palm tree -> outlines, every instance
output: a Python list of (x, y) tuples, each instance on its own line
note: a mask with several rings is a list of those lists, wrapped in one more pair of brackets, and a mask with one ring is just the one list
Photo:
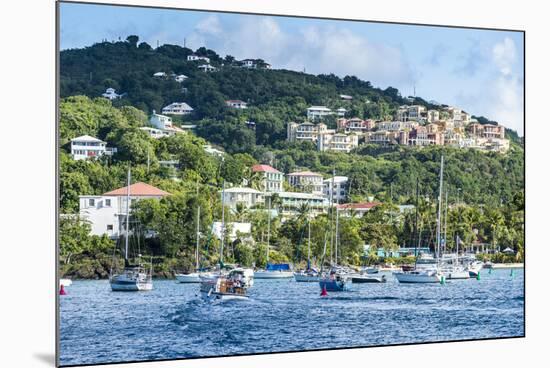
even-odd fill
[(248, 210), (244, 204), (242, 203), (237, 203), (235, 211), (235, 216), (238, 222), (244, 222), (248, 216)]
[(485, 212), (484, 217), (485, 223), (491, 231), (490, 238), (491, 236), (491, 242), (493, 250), (496, 250), (496, 244), (500, 234), (501, 230), (504, 226), (504, 217), (500, 211), (492, 209)]

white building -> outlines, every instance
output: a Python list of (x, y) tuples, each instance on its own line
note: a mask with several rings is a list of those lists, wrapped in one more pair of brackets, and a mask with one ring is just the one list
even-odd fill
[[(79, 214), (81, 219), (88, 222), (91, 226), (91, 234), (96, 235), (101, 235), (106, 234), (112, 238), (116, 238), (124, 234), (126, 211), (126, 203), (127, 187), (123, 187), (100, 195), (83, 195), (79, 196)], [(151, 198), (159, 199), (171, 194), (145, 183), (140, 182), (130, 185), (130, 215), (132, 212), (132, 203), (137, 200)]]
[(363, 217), (365, 213), (369, 211), (373, 208), (381, 204), (377, 202), (362, 202), (360, 203), (350, 203), (340, 204), (336, 206), (337, 210), (341, 216), (348, 217)]
[(357, 134), (353, 133), (321, 133), (317, 141), (317, 147), (319, 151), (332, 151), (349, 153), (352, 150), (358, 147), (358, 138)]
[(219, 157), (223, 157), (224, 154), (225, 156), (225, 152), (220, 150), (213, 147), (209, 144), (207, 144), (203, 146), (204, 151), (209, 154), (215, 156)]
[(231, 210), (235, 210), (238, 204), (242, 204), (246, 208), (251, 208), (260, 205), (264, 205), (264, 193), (255, 189), (246, 187), (232, 187), (219, 192), (222, 198), (222, 203), (226, 206), (228, 206)]
[(169, 136), (170, 134), (163, 130), (151, 127), (141, 127), (138, 129), (145, 131), (151, 138), (158, 139), (160, 138)]
[(301, 190), (301, 191), (314, 194), (321, 195), (323, 194), (323, 178), (321, 174), (308, 171), (301, 171), (299, 172), (294, 172), (287, 175), (288, 181), (290, 185)]
[(330, 109), (325, 106), (312, 106), (307, 109), (307, 116), (309, 120), (312, 120), (319, 119), (325, 116), (330, 115), (334, 112)]
[(303, 123), (299, 124), (294, 122), (289, 122), (287, 126), (287, 140), (291, 142), (296, 141), (310, 141), (314, 143), (317, 143), (320, 134), (333, 134), (337, 132), (333, 129), (327, 129), (327, 125), (323, 123), (315, 124), (308, 122)]
[(105, 93), (102, 94), (102, 96), (111, 100), (117, 99), (122, 97), (122, 94), (117, 94), (115, 89), (111, 88), (107, 88)]
[(87, 135), (82, 136), (71, 139), (71, 154), (74, 160), (79, 160), (92, 158), (96, 158), (100, 157), (104, 155), (111, 155), (117, 150), (114, 148), (106, 148), (106, 142), (100, 140), (94, 137)]
[(264, 192), (279, 192), (283, 191), (284, 174), (278, 170), (274, 168), (269, 165), (262, 164), (252, 165), (251, 171), (255, 173), (260, 173), (262, 176), (262, 188)]
[(340, 117), (344, 117), (347, 111), (345, 108), (338, 108), (336, 111), (337, 116)]
[(225, 102), (227, 106), (232, 108), (239, 109), (246, 109), (247, 107), (247, 103), (241, 100), (226, 100)]
[(164, 72), (157, 72), (153, 74), (153, 77), (158, 78), (166, 78), (167, 76), (168, 75)]
[(152, 126), (158, 129), (164, 130), (173, 126), (172, 121), (173, 120), (169, 117), (164, 115), (158, 114), (153, 109), (153, 113), (149, 121)]
[(183, 102), (174, 102), (169, 105), (165, 106), (162, 110), (163, 115), (164, 114), (179, 115), (185, 115), (190, 114), (193, 112), (193, 108), (188, 105), (187, 103)]
[(194, 54), (192, 54), (187, 56), (187, 61), (196, 61), (201, 60), (207, 62), (205, 63), (210, 63), (210, 59), (207, 57), (201, 56)]
[(185, 75), (181, 74), (182, 75), (178, 75), (174, 77), (174, 80), (177, 82), (181, 83), (185, 81), (185, 80), (189, 78)]
[(198, 66), (199, 69), (204, 72), (213, 72), (217, 71), (217, 68), (212, 66), (209, 64), (203, 64)]
[(332, 202), (337, 204), (342, 203), (347, 199), (348, 189), (348, 184), (349, 178), (346, 176), (334, 176), (323, 181), (324, 187), (323, 195), (330, 201), (331, 193), (332, 195)]

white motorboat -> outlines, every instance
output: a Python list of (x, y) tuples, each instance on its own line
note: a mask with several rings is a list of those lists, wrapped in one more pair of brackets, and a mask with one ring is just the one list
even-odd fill
[(72, 284), (72, 280), (67, 278), (61, 278), (59, 281), (60, 286), (62, 286), (66, 287), (71, 285)]
[(248, 268), (237, 267), (229, 271), (228, 276), (228, 277), (242, 280), (246, 288), (251, 288), (254, 284), (254, 272), (252, 269)]
[(484, 264), (480, 261), (474, 261), (468, 265), (469, 276), (474, 278), (478, 276), (482, 269)]
[(129, 168), (128, 171), (126, 200), (125, 229), (125, 237), (124, 268), (122, 272), (117, 274), (112, 274), (112, 270), (109, 279), (112, 291), (148, 291), (153, 289), (152, 276), (152, 261), (149, 268), (145, 268), (141, 262), (141, 254), (138, 255), (138, 263), (134, 265), (130, 264), (128, 255), (129, 249), (129, 220), (130, 197), (131, 173)]
[(394, 272), (393, 274), (396, 279), (401, 283), (440, 283), (442, 279), (443, 275), (436, 270), (420, 269), (410, 271)]
[(384, 283), (387, 281), (385, 275), (378, 276), (380, 275), (362, 273), (364, 274), (352, 274), (351, 277), (352, 283)]
[(273, 266), (288, 266), (288, 264), (269, 264), (267, 268), (263, 270), (254, 271), (254, 279), (289, 279), (294, 277), (294, 273), (289, 269), (291, 268), (285, 269), (274, 269)]
[(220, 300), (218, 301), (235, 300), (248, 300), (247, 289), (244, 284), (244, 282), (233, 277), (229, 277), (222, 275), (218, 275), (218, 277), (213, 277), (205, 278), (200, 287), (201, 297), (206, 300), (211, 301)]
[(457, 266), (453, 266), (451, 267), (447, 267), (441, 268), (440, 272), (444, 275), (446, 279), (468, 279), (470, 278), (470, 274), (468, 269), (464, 267)]
[(190, 273), (186, 273), (188, 274), (183, 273), (179, 273), (175, 274), (176, 280), (180, 283), (200, 283), (201, 281), (201, 274), (197, 272), (194, 272)]

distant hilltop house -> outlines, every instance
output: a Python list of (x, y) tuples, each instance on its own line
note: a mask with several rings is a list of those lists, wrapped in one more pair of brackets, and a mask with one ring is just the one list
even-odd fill
[(185, 80), (189, 78), (185, 75), (181, 74), (182, 75), (176, 75), (174, 78), (175, 81), (179, 83), (181, 83), (185, 81)]
[(227, 106), (232, 108), (239, 109), (246, 109), (247, 107), (247, 103), (243, 101), (239, 100), (226, 100), (225, 102)]
[(171, 135), (163, 130), (151, 127), (145, 126), (147, 127), (141, 127), (138, 129), (145, 131), (151, 138), (158, 139), (164, 137), (170, 136)]
[(197, 54), (192, 54), (187, 56), (187, 61), (205, 61), (206, 63), (210, 63), (210, 59), (208, 57), (196, 55)]
[(378, 202), (361, 202), (359, 203), (350, 203), (340, 204), (336, 206), (337, 210), (341, 216), (348, 217), (364, 217), (365, 213), (369, 211), (373, 208), (382, 204)]
[(71, 155), (74, 160), (81, 160), (100, 157), (104, 155), (110, 156), (117, 151), (116, 148), (108, 148), (105, 142), (94, 137), (88, 135), (84, 135), (71, 139)]
[(198, 70), (199, 69), (204, 72), (213, 72), (217, 71), (217, 68), (212, 66), (209, 64), (202, 64), (198, 66)]
[(341, 94), (339, 96), (341, 100), (346, 100), (348, 101), (353, 100), (353, 97), (349, 95)]
[(244, 68), (257, 69), (270, 69), (272, 68), (271, 64), (267, 63), (264, 61), (260, 59), (245, 59), (238, 62), (240, 66)]
[(307, 109), (307, 116), (309, 120), (314, 120), (319, 119), (325, 116), (330, 115), (333, 113), (331, 109), (326, 107), (327, 106), (312, 106)]
[(102, 94), (102, 96), (110, 100), (114, 100), (123, 97), (124, 94), (117, 94), (115, 89), (113, 88), (107, 88), (105, 93)]
[[(127, 192), (128, 187), (122, 187), (100, 195), (83, 195), (79, 196), (79, 212), (80, 218), (90, 223), (91, 227), (91, 234), (96, 235), (101, 235), (106, 234), (111, 238), (116, 239), (124, 233), (125, 218), (126, 214)], [(132, 212), (132, 203), (142, 199), (160, 199), (171, 194), (160, 189), (148, 184), (141, 182), (130, 185), (130, 201), (129, 205), (130, 213)]]
[[(171, 118), (165, 115), (157, 114), (154, 109), (149, 121), (152, 127), (157, 129), (157, 131), (150, 129), (143, 129), (150, 127), (145, 127), (139, 128), (148, 132), (151, 137), (156, 138), (160, 138), (158, 130), (162, 131), (166, 135), (173, 135), (179, 133), (185, 133), (185, 130), (181, 128), (174, 125)], [(196, 126), (187, 126), (191, 129)]]
[(162, 114), (181, 115), (185, 115), (190, 114), (193, 112), (193, 108), (186, 103), (184, 102), (174, 102), (169, 105), (165, 106), (162, 110)]
[(203, 146), (204, 151), (208, 154), (219, 157), (223, 157), (224, 154), (225, 156), (225, 152), (221, 150), (217, 149), (213, 147), (209, 144), (207, 144)]
[(157, 72), (153, 74), (153, 77), (158, 78), (165, 78), (167, 77), (167, 73), (163, 72)]
[(264, 192), (279, 192), (283, 191), (284, 174), (278, 170), (274, 168), (269, 165), (263, 164), (257, 164), (253, 165), (251, 169), (253, 173), (258, 173), (262, 176), (261, 181), (262, 188)]

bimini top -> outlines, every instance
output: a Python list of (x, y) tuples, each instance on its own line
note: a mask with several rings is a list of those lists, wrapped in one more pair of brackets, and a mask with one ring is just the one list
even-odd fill
[(269, 264), (268, 262), (266, 269), (266, 270), (271, 271), (289, 271), (290, 269), (290, 265), (288, 264)]

